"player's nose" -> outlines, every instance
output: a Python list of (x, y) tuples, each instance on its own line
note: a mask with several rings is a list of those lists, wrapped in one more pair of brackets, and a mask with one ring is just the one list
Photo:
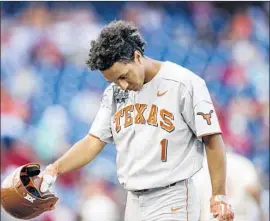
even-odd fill
[(126, 90), (127, 89), (129, 84), (127, 84), (129, 83), (124, 80), (121, 80), (120, 78), (119, 82), (119, 86), (124, 90)]

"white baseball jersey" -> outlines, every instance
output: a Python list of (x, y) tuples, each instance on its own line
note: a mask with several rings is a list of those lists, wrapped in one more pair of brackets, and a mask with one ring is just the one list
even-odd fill
[(208, 91), (205, 82), (201, 78), (190, 71), (176, 64), (167, 61), (162, 64), (161, 68), (154, 78), (143, 86), (142, 90), (138, 92), (130, 91), (124, 91), (114, 84), (112, 84), (105, 90), (100, 108), (89, 132), (91, 134), (99, 138), (105, 142), (114, 142), (117, 150), (117, 171), (119, 182), (128, 190), (136, 190), (147, 189), (166, 186), (170, 184), (190, 177), (202, 167), (203, 153), (203, 144), (200, 137), (208, 134), (221, 133), (217, 117)]
[[(259, 179), (257, 173), (253, 164), (249, 160), (242, 156), (232, 152), (228, 152), (227, 155), (227, 185), (226, 183), (228, 200), (232, 207), (233, 211), (235, 215), (234, 221), (255, 221), (259, 220), (259, 208), (256, 202), (247, 192), (247, 186), (252, 185), (259, 185)], [(200, 220), (202, 221), (209, 220), (209, 217), (211, 217), (210, 210), (210, 197), (212, 196), (211, 185), (210, 177), (208, 169), (207, 161), (205, 160), (203, 164), (203, 169), (198, 172), (194, 177), (194, 181), (200, 196), (201, 204), (201, 213)]]

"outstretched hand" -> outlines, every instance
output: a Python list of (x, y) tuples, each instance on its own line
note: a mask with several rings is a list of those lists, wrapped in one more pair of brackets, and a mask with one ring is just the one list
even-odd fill
[(39, 175), (39, 176), (42, 180), (40, 188), (40, 191), (43, 193), (47, 192), (54, 183), (56, 181), (58, 173), (57, 170), (53, 164), (49, 164)]

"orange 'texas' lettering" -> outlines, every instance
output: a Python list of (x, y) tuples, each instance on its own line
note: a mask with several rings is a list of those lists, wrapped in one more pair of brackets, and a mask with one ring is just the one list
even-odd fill
[(133, 119), (130, 113), (130, 112), (134, 112), (133, 111), (134, 106), (133, 105), (129, 105), (123, 108), (125, 117), (125, 121), (124, 126), (125, 128), (133, 124)]
[(116, 126), (115, 127), (117, 133), (121, 130), (120, 121), (120, 119), (123, 115), (123, 109), (120, 109), (114, 116), (114, 121)]
[(169, 132), (172, 132), (175, 128), (175, 127), (172, 121), (170, 120), (174, 120), (174, 115), (168, 111), (164, 109), (163, 108), (160, 112), (161, 118), (162, 118), (164, 122), (161, 121), (160, 124), (161, 128)]
[(158, 126), (157, 120), (157, 116), (158, 108), (156, 105), (152, 105), (149, 116), (147, 120), (147, 122), (149, 125)]
[(145, 104), (137, 104), (136, 102), (135, 106), (137, 113), (136, 117), (135, 118), (135, 123), (138, 124), (145, 124), (146, 122), (145, 118), (144, 118), (143, 114), (147, 107), (147, 105)]
[[(174, 117), (173, 113), (170, 112), (165, 109), (161, 109), (159, 112), (161, 119), (158, 123), (158, 108), (154, 103), (151, 107), (147, 118), (144, 116), (145, 115), (145, 111), (148, 107), (148, 105), (144, 104), (135, 104), (135, 105), (129, 105), (121, 109), (117, 112), (116, 112), (114, 116), (115, 130), (118, 134), (121, 130), (121, 123), (120, 121), (123, 116), (124, 118), (124, 122), (123, 124), (124, 128), (131, 126), (133, 123), (138, 124), (145, 124), (147, 119), (147, 123), (152, 126), (158, 127), (159, 126), (164, 130), (170, 133), (175, 129), (174, 121)], [(131, 114), (134, 110), (134, 106), (136, 111), (136, 116), (135, 116)]]

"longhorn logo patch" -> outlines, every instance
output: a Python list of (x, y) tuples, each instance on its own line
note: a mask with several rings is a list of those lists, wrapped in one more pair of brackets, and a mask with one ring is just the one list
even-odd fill
[(208, 125), (211, 125), (211, 114), (215, 111), (211, 110), (210, 111), (209, 113), (198, 112), (197, 115), (201, 115), (203, 118), (204, 119), (206, 120)]

